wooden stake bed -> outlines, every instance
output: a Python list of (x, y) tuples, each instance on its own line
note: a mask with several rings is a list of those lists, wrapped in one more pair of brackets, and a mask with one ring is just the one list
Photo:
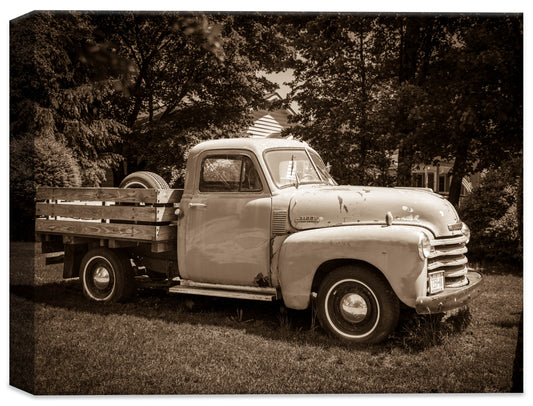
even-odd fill
[(66, 237), (77, 237), (94, 238), (107, 240), (152, 243), (158, 247), (165, 246), (161, 243), (176, 241), (177, 236), (177, 230), (175, 210), (184, 190), (176, 189), (132, 189), (110, 188), (62, 188), (40, 187), (36, 193), (36, 234), (41, 235), (62, 235)]

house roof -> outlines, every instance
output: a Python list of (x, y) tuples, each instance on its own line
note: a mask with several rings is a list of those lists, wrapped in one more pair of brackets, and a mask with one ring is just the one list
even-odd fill
[[(289, 117), (296, 113), (289, 107), (285, 109), (267, 110), (264, 109), (260, 110), (256, 110), (252, 112), (253, 121), (253, 125), (248, 128), (247, 133), (252, 136), (267, 137), (271, 136), (274, 134), (280, 134), (283, 129), (290, 126)], [(281, 96), (276, 92), (265, 95), (265, 100), (272, 102), (279, 100), (282, 100)]]
[(253, 136), (267, 137), (273, 134), (280, 133), (286, 127), (288, 122), (288, 118), (284, 116), (281, 112), (268, 112), (262, 111), (260, 112), (255, 112), (253, 125), (248, 128), (247, 133)]

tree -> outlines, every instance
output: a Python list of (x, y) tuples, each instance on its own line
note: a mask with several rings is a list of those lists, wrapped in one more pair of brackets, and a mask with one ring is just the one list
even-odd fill
[(289, 130), (311, 142), (333, 166), (333, 174), (342, 182), (368, 184), (384, 184), (390, 163), (391, 145), (382, 121), (382, 109), (386, 108), (387, 96), (390, 90), (390, 77), (381, 68), (381, 57), (389, 52), (386, 46), (388, 34), (382, 28), (382, 20), (378, 17), (340, 15), (318, 16), (299, 22), (294, 42), (298, 57), (294, 64), (295, 77), (292, 85), (294, 90), (290, 100), (298, 102), (301, 111), (295, 118), (301, 126)]
[(522, 19), (518, 16), (502, 16), (497, 18), (491, 17), (476, 17), (464, 22), (464, 28), (460, 34), (460, 45), (451, 49), (447, 57), (452, 68), (453, 77), (448, 90), (450, 95), (451, 117), (454, 121), (453, 131), (449, 135), (447, 148), (448, 156), (455, 158), (449, 199), (454, 205), (458, 203), (462, 177), (476, 171), (480, 171), (486, 168), (498, 168), (502, 163), (521, 156), (522, 146), (523, 97), (522, 58)]
[(119, 54), (130, 60), (135, 68), (128, 87), (128, 92), (117, 98), (118, 114), (122, 119), (123, 123), (133, 130), (121, 152), (126, 157), (130, 171), (137, 169), (154, 169), (169, 179), (182, 170), (184, 153), (195, 142), (201, 139), (233, 135), (243, 131), (249, 123), (251, 109), (263, 105), (265, 93), (275, 89), (275, 85), (256, 74), (259, 70), (270, 71), (282, 68), (281, 62), (288, 52), (282, 36), (276, 31), (276, 22), (280, 17), (263, 15), (191, 14), (169, 12), (165, 13), (128, 13), (112, 15), (94, 15), (93, 20), (102, 32), (102, 37), (109, 38)]
[(335, 167), (334, 175), (343, 182), (376, 183), (376, 179), (368, 173), (386, 172), (386, 162), (392, 151), (399, 150), (397, 185), (409, 185), (412, 164), (439, 160), (453, 161), (452, 178), (449, 200), (457, 207), (463, 177), (486, 168), (494, 168), (522, 153), (522, 19), (521, 15), (420, 15), (416, 16), (327, 14), (300, 18), (293, 34), (296, 53), (293, 100), (300, 104), (300, 113), (295, 119), (301, 126), (291, 131), (312, 142)]
[[(430, 98), (436, 95), (427, 89), (433, 87), (428, 81), (428, 72), (435, 55), (445, 42), (450, 29), (451, 20), (434, 15), (418, 15), (416, 16), (398, 16), (390, 22), (389, 29), (398, 33), (394, 47), (397, 47), (397, 64), (394, 69), (398, 80), (395, 97), (396, 105), (393, 111), (394, 116), (392, 134), (397, 138), (396, 143), (398, 147), (398, 168), (397, 185), (402, 186), (409, 186), (411, 181), (411, 171), (413, 166), (422, 155), (431, 161), (435, 155), (427, 141), (428, 137), (434, 136), (443, 129), (430, 125), (442, 120), (431, 119), (432, 112), (439, 114), (441, 110), (435, 107)], [(438, 130), (432, 134), (428, 132)]]
[(10, 45), (10, 114), (11, 124), (10, 139), (15, 140), (27, 136), (47, 136), (66, 144), (79, 164), (84, 185), (98, 185), (105, 179), (106, 171), (120, 163), (120, 156), (114, 153), (114, 149), (128, 129), (113, 117), (110, 97), (115, 91), (116, 77), (104, 75), (100, 65), (88, 62), (87, 56), (91, 54), (93, 62), (104, 55), (97, 46), (92, 35), (93, 27), (85, 14), (36, 12), (12, 21)]
[(52, 137), (44, 135), (35, 137), (31, 134), (11, 141), (10, 148), (10, 237), (16, 240), (30, 240), (34, 238), (35, 192), (37, 186), (70, 187), (81, 186), (80, 168), (77, 162), (72, 156), (72, 151), (62, 143), (57, 141)]
[(484, 171), (480, 185), (470, 195), (466, 197), (459, 210), (462, 219), (468, 224), (472, 231), (471, 241), (469, 245), (469, 250), (473, 259), (520, 263), (522, 259), (522, 212), (521, 201), (523, 197), (523, 193), (521, 181), (522, 177), (522, 164), (521, 159), (515, 159), (505, 162), (503, 166), (495, 169)]
[[(405, 129), (400, 149), (400, 157), (415, 156), (423, 162), (431, 162), (436, 158), (453, 161), (449, 199), (454, 205), (458, 205), (463, 177), (486, 168), (495, 168), (521, 153), (522, 143), (522, 26), (521, 17), (516, 15), (486, 16), (467, 16), (436, 16), (423, 20), (408, 18), (405, 33), (402, 37), (402, 48), (400, 68), (399, 107), (404, 112), (399, 114), (396, 122)], [(410, 160), (400, 159), (399, 178), (404, 179), (410, 171)]]

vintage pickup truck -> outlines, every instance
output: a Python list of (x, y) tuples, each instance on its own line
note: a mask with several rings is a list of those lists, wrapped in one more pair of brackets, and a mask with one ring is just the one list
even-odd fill
[(326, 331), (345, 341), (375, 343), (384, 340), (397, 326), (401, 303), (423, 314), (444, 312), (464, 306), (478, 293), (482, 276), (469, 270), (466, 256), (469, 230), (448, 201), (427, 189), (339, 186), (330, 175), (320, 156), (305, 143), (294, 140), (241, 138), (208, 141), (195, 146), (189, 153), (184, 189), (170, 189), (164, 180), (151, 172), (137, 172), (126, 177), (119, 188), (38, 188), (36, 230), (44, 253), (63, 252), (65, 278), (80, 277), (85, 296), (99, 302), (124, 300), (130, 296), (138, 284), (149, 283), (167, 287), (169, 292), (260, 300), (281, 300), (290, 309), (304, 309), (315, 305), (319, 321)]

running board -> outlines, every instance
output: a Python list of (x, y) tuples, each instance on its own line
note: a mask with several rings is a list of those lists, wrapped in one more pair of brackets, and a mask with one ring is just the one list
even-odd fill
[(266, 301), (273, 301), (278, 298), (276, 288), (266, 288), (231, 285), (223, 285), (204, 283), (200, 283), (186, 280), (182, 280), (180, 284), (169, 288), (169, 293), (174, 293), (200, 295), (206, 296), (231, 298)]

